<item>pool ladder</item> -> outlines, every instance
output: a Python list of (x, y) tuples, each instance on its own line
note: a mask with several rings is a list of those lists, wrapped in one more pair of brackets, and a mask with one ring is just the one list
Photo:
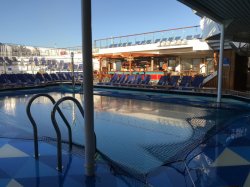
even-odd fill
[(34, 101), (35, 100), (40, 97), (46, 97), (51, 101), (54, 106), (51, 112), (51, 118), (53, 126), (56, 132), (57, 140), (57, 168), (59, 172), (62, 172), (62, 167), (63, 169), (62, 162), (62, 142), (60, 129), (57, 122), (55, 116), (57, 110), (59, 114), (66, 125), (66, 126), (68, 130), (69, 145), (69, 149), (72, 150), (72, 131), (69, 123), (64, 115), (60, 109), (59, 106), (63, 101), (69, 100), (73, 101), (77, 106), (79, 110), (83, 117), (84, 117), (84, 111), (79, 101), (73, 97), (67, 96), (64, 97), (60, 99), (56, 102), (53, 97), (47, 94), (41, 93), (43, 94), (38, 94), (32, 97), (29, 101), (26, 108), (26, 112), (31, 123), (33, 128), (34, 146), (35, 159), (39, 159), (38, 142), (38, 135), (37, 126), (35, 121), (31, 114), (31, 106)]

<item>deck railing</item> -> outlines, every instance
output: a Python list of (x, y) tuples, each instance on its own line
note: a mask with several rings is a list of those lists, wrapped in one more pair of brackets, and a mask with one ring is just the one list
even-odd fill
[(147, 32), (138, 34), (127, 35), (123, 36), (118, 36), (94, 40), (94, 44), (93, 48), (95, 49), (106, 48), (121, 47), (125, 47), (135, 45), (140, 45), (151, 44), (160, 42), (164, 41), (165, 42), (169, 41), (170, 42), (176, 40), (189, 40), (194, 39), (201, 38), (201, 30), (199, 25), (195, 26), (193, 26), (163, 30), (151, 32)]

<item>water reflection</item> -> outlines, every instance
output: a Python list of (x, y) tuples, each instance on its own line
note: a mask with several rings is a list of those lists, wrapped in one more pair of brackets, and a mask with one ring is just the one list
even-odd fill
[[(97, 143), (98, 149), (105, 153), (114, 160), (121, 164), (141, 172), (146, 172), (157, 166), (161, 166), (167, 157), (174, 157), (177, 152), (182, 150), (195, 141), (202, 139), (211, 128), (217, 124), (217, 111), (210, 108), (186, 106), (178, 104), (147, 101), (119, 98), (96, 95), (94, 96), (95, 118), (95, 130), (97, 137)], [(19, 128), (30, 129), (30, 123), (27, 119), (25, 111), (26, 105), (31, 95), (26, 96), (12, 97), (0, 99), (1, 112), (11, 116), (0, 115), (1, 120), (12, 124), (19, 125)], [(34, 103), (31, 110), (35, 120), (37, 120), (40, 136), (44, 136), (55, 137), (55, 133), (53, 130), (50, 118), (50, 114), (52, 107), (50, 100), (44, 97), (40, 97)], [(77, 107), (70, 101), (66, 101), (59, 106), (72, 126), (73, 140), (75, 143), (84, 144), (84, 130), (83, 132), (84, 119), (79, 112)], [(62, 133), (62, 137), (67, 140), (67, 129), (58, 115), (56, 117)], [(219, 120), (225, 119), (229, 116), (233, 116), (231, 111), (220, 111)], [(71, 94), (50, 93), (57, 101), (62, 97)], [(238, 137), (245, 132), (241, 129), (231, 133), (231, 137)], [(82, 103), (84, 102), (82, 95), (76, 93), (75, 97)]]
[(234, 128), (230, 129), (229, 135), (228, 136), (225, 141), (226, 144), (230, 144), (231, 141), (232, 143), (232, 141), (237, 139), (240, 138), (247, 136), (247, 128), (243, 127), (238, 127), (240, 128)]
[(4, 110), (5, 110), (7, 114), (14, 116), (15, 116), (16, 109), (16, 105), (18, 101), (17, 102), (17, 98), (7, 98), (5, 99), (4, 100), (3, 104)]

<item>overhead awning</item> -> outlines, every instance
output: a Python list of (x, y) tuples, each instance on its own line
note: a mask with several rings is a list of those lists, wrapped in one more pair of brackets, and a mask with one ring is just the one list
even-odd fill
[(180, 2), (186, 5), (196, 11), (200, 14), (209, 18), (219, 23), (223, 23), (225, 26), (225, 39), (232, 40), (230, 41), (243, 42), (250, 43), (250, 0), (177, 0)]

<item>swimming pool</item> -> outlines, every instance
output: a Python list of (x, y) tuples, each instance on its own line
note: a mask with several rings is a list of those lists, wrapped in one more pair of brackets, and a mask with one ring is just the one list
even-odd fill
[[(218, 131), (229, 125), (233, 124), (235, 120), (249, 114), (250, 108), (248, 103), (231, 99), (223, 99), (222, 107), (218, 109), (215, 102), (216, 98), (212, 97), (192, 96), (134, 91), (115, 90), (105, 89), (96, 89), (94, 98), (95, 112), (95, 130), (97, 138), (97, 148), (124, 169), (135, 174), (145, 175), (161, 165), (185, 159), (188, 153), (203, 141), (214, 135)], [(67, 95), (73, 96), (57, 87), (51, 87), (30, 92), (22, 91), (18, 95), (6, 96), (3, 95), (0, 99), (0, 117), (1, 123), (0, 128), (2, 137), (25, 138), (32, 138), (32, 128), (25, 112), (27, 102), (34, 93), (47, 92), (57, 100)], [(50, 117), (52, 105), (48, 99), (41, 97), (34, 102), (31, 109), (33, 116), (37, 123), (39, 136), (56, 138)], [(61, 106), (62, 110), (72, 126), (73, 142), (77, 144), (84, 145), (84, 133), (83, 129), (84, 120), (80, 114), (76, 106), (67, 100)], [(63, 139), (67, 142), (67, 131), (65, 126), (59, 116), (56, 116), (61, 129)], [(81, 94), (74, 95), (79, 101), (84, 102)]]

